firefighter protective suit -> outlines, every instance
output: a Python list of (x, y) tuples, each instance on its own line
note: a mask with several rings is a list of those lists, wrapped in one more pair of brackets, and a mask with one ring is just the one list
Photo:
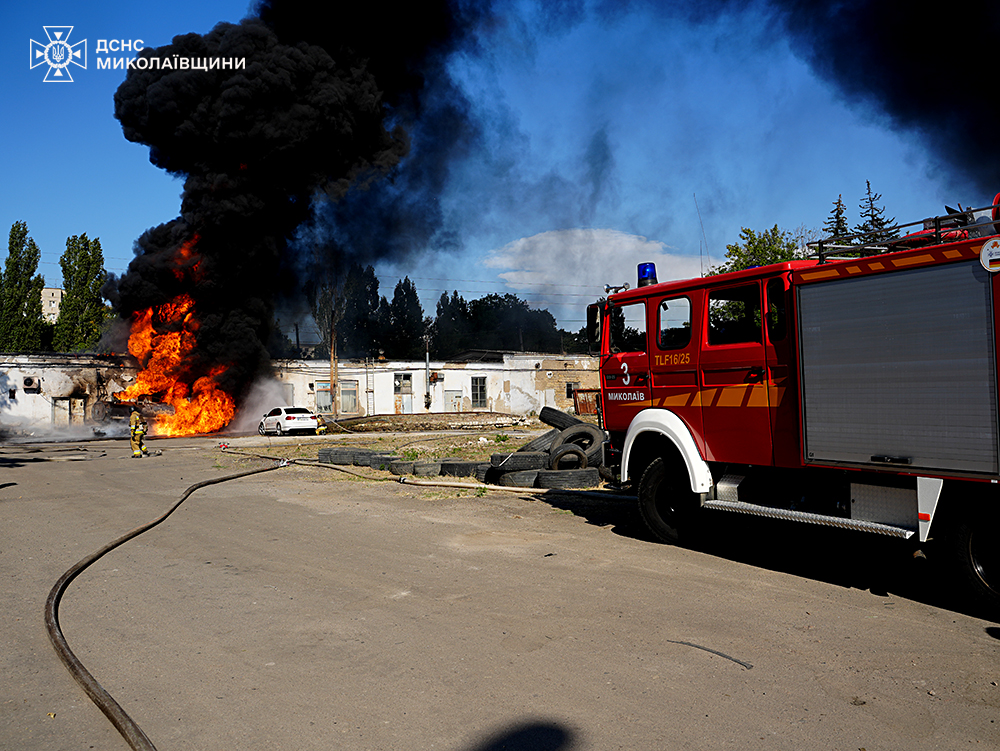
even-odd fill
[(144, 443), (144, 436), (147, 430), (147, 424), (141, 415), (138, 409), (133, 408), (131, 412), (129, 421), (130, 429), (132, 457), (137, 458), (150, 455)]

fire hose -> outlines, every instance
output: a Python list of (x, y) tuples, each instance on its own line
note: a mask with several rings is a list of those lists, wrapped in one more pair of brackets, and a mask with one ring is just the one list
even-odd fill
[(250, 470), (207, 480), (191, 485), (175, 503), (160, 517), (131, 531), (106, 545), (77, 563), (63, 574), (50, 591), (45, 604), (45, 625), (50, 639), (56, 652), (71, 674), (101, 711), (105, 714), (134, 751), (156, 751), (155, 747), (143, 731), (85, 667), (71, 650), (60, 628), (58, 616), (58, 607), (66, 588), (79, 574), (106, 554), (130, 540), (158, 525), (165, 520), (195, 491), (208, 486), (274, 470), (289, 465), (283, 461), (272, 466)]

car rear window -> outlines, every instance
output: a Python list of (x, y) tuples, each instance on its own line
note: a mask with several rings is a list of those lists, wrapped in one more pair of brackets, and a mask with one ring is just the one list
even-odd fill
[(302, 408), (290, 408), (285, 410), (287, 414), (310, 414), (309, 410)]

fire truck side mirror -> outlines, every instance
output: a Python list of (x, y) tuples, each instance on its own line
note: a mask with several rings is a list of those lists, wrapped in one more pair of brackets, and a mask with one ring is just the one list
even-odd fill
[(592, 355), (600, 353), (601, 325), (601, 318), (600, 314), (601, 306), (597, 303), (588, 306), (587, 311), (587, 329), (588, 353)]

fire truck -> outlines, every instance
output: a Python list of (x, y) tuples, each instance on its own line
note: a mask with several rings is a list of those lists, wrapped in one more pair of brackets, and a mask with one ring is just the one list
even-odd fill
[(637, 288), (607, 288), (608, 297), (588, 307), (588, 334), (601, 356), (601, 420), (609, 439), (604, 446), (605, 466), (636, 489), (640, 514), (655, 538), (675, 544), (725, 511), (910, 539), (918, 549), (937, 546), (967, 590), (995, 610), (1000, 606), (1000, 518), (997, 339), (1000, 321), (1000, 193), (989, 208), (962, 210), (892, 229), (893, 239), (833, 238), (813, 244), (808, 258), (689, 280), (657, 283), (654, 265), (640, 263)]

